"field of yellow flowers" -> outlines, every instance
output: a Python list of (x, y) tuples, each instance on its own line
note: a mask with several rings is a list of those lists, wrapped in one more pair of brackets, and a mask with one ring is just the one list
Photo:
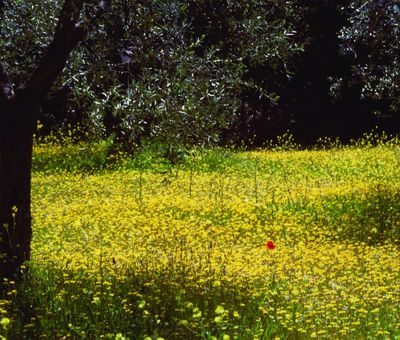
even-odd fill
[(239, 152), (224, 150), (194, 150), (175, 166), (148, 153), (132, 159), (121, 156), (116, 167), (96, 169), (102, 151), (83, 145), (64, 147), (46, 144), (37, 146), (34, 155), (33, 192), (33, 227), (32, 260), (21, 284), (7, 282), (7, 292), (0, 300), (0, 336), (11, 338), (186, 339), (391, 339), (400, 339), (400, 144), (397, 139), (371, 146), (363, 143), (349, 147), (315, 150), (282, 150)]

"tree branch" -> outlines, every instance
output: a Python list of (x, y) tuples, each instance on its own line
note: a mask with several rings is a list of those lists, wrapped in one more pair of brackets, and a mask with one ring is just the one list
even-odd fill
[[(91, 27), (84, 22), (78, 22), (85, 0), (66, 0), (60, 12), (54, 34), (53, 38), (35, 71), (31, 75), (17, 95), (19, 95), (30, 102), (40, 104), (46, 96), (54, 83), (63, 70), (72, 51), (79, 43), (85, 39), (87, 32)], [(107, 7), (105, 1), (100, 1), (94, 12), (99, 16)]]
[(66, 0), (60, 12), (57, 25), (54, 33), (53, 38), (35, 71), (31, 75), (21, 90), (20, 95), (28, 96), (30, 101), (33, 99), (40, 103), (48, 93), (51, 87), (64, 68), (71, 52), (84, 37), (85, 31), (76, 24), (85, 1), (81, 0)]
[(13, 86), (10, 82), (8, 75), (1, 61), (0, 62), (0, 101), (2, 101), (10, 99), (14, 96)]

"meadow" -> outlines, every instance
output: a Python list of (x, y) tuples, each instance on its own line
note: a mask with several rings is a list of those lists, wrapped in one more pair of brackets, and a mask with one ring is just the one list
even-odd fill
[(143, 152), (132, 158), (118, 153), (111, 162), (105, 151), (107, 144), (37, 144), (34, 151), (32, 190), (33, 228), (32, 259), (21, 283), (6, 282), (6, 290), (0, 298), (0, 334), (1, 338), (106, 339), (332, 339), (400, 339), (400, 140), (384, 138), (377, 142), (368, 137), (346, 148), (337, 143), (311, 150), (302, 150), (288, 143), (267, 150), (241, 151), (222, 149), (194, 149), (184, 154), (178, 162), (171, 162), (153, 152)]

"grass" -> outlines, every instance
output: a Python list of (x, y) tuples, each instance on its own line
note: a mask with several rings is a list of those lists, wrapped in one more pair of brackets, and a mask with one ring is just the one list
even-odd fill
[[(335, 144), (334, 148), (315, 150), (300, 150), (287, 146), (267, 151), (244, 152), (220, 149), (184, 151), (178, 162), (167, 160), (154, 151), (144, 151), (133, 158), (113, 154), (113, 162), (109, 162), (108, 143), (89, 145), (37, 145), (34, 152), (33, 195), (33, 227), (32, 260), (21, 284), (6, 282), (6, 290), (0, 300), (0, 335), (7, 338), (198, 339), (284, 339), (335, 338), (400, 339), (400, 142), (395, 139), (371, 144), (367, 138), (349, 148)], [(274, 241), (275, 249), (265, 247), (268, 240)]]

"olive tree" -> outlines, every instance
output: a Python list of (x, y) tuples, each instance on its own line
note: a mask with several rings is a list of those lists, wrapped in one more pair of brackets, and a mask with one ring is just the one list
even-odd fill
[[(83, 17), (82, 11), (87, 2), (80, 0), (71, 0), (64, 2), (59, 11), (58, 19), (51, 38), (36, 66), (32, 68), (32, 72), (18, 88), (14, 89), (13, 85), (2, 59), (0, 59), (0, 262), (0, 277), (7, 277), (15, 275), (22, 263), (30, 258), (30, 246), (32, 233), (31, 224), (30, 192), (31, 186), (31, 165), (33, 138), (37, 112), (55, 82), (63, 70), (72, 51), (80, 42), (84, 40), (94, 21), (90, 22)], [(107, 4), (102, 0), (92, 12), (98, 16), (107, 9)], [(2, 14), (4, 14), (6, 4), (3, 0), (0, 4)]]

